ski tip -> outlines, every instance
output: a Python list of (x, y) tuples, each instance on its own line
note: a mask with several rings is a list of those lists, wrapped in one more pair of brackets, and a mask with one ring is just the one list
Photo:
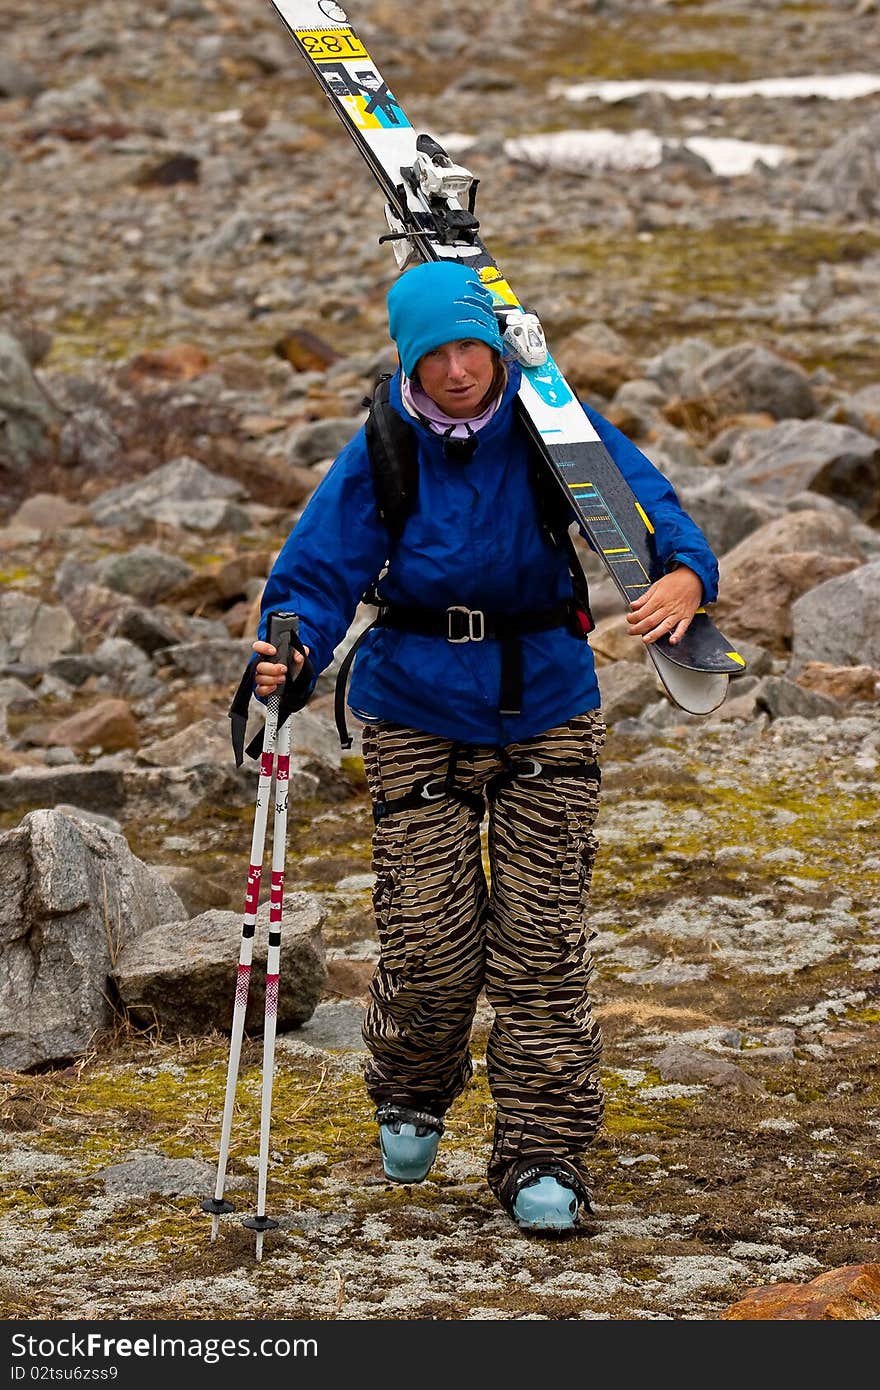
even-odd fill
[(708, 715), (722, 704), (727, 694), (729, 681), (729, 675), (694, 670), (679, 665), (651, 645), (648, 650), (663, 685), (673, 702), (686, 712), (695, 715)]

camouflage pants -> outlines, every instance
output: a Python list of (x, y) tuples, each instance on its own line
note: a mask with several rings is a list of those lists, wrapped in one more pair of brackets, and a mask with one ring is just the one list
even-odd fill
[(556, 728), (505, 749), (459, 744), (395, 724), (369, 724), (363, 731), (364, 768), (373, 800), (390, 802), (409, 793), (422, 778), (443, 779), (456, 749), (455, 785), (477, 795), (513, 762), (518, 773), (490, 791), (488, 833), (489, 887), (483, 869), (479, 809), (444, 795), (412, 808), (393, 810), (377, 822), (373, 838), (374, 908), (381, 951), (362, 1032), (370, 1054), (365, 1075), (368, 1092), (377, 1105), (393, 1102), (442, 1116), (472, 1075), (469, 1041), (478, 996), (483, 988), (495, 1014), (486, 1051), (488, 1081), (497, 1112), (488, 1180), (496, 1196), (510, 1167), (526, 1157), (566, 1158), (585, 1178), (584, 1155), (603, 1118), (603, 1099), (599, 1081), (601, 1033), (591, 1013), (589, 986), (593, 966), (584, 914), (596, 849), (593, 831), (599, 800), (598, 758), (606, 736), (602, 713), (591, 710)]

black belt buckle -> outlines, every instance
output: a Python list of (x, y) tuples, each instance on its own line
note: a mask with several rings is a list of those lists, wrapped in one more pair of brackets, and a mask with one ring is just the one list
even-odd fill
[[(485, 618), (482, 610), (471, 610), (464, 606), (451, 606), (446, 609), (447, 619), (447, 629), (446, 640), (452, 643), (475, 642), (483, 641), (485, 637)], [(462, 622), (453, 615), (460, 615), (467, 621)], [(455, 635), (458, 629), (461, 635)], [(465, 630), (461, 631), (462, 625)]]

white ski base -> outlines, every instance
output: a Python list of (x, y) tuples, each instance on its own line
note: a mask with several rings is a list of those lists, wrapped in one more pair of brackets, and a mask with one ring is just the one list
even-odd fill
[(727, 693), (729, 678), (726, 674), (717, 674), (695, 671), (678, 665), (653, 646), (649, 646), (648, 651), (662, 683), (672, 700), (687, 713), (698, 715), (708, 715), (723, 703)]

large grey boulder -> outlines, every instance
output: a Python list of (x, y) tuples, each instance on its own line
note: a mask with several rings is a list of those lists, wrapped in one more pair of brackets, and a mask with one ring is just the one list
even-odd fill
[(55, 810), (37, 810), (26, 816), (18, 827), (0, 834), (0, 944), (4, 985), (0, 998), (0, 1065), (19, 1072), (72, 1059), (87, 1051), (96, 1033), (111, 1025), (115, 1016), (107, 983), (117, 954), (142, 933), (162, 923), (186, 916), (182, 902), (162, 878), (133, 855), (122, 836)]
[(334, 458), (358, 431), (363, 417), (357, 417), (330, 417), (307, 423), (297, 430), (292, 441), (290, 453), (291, 462), (310, 468), (323, 460)]
[(31, 467), (46, 459), (51, 454), (53, 437), (61, 427), (63, 416), (50, 399), (34, 374), (23, 345), (9, 333), (0, 331), (0, 477), (4, 472), (18, 479), (25, 477)]
[(807, 591), (826, 580), (862, 565), (863, 555), (851, 532), (856, 519), (841, 508), (831, 510), (807, 509), (788, 512), (758, 528), (720, 559), (719, 597), (713, 608), (713, 619), (731, 638), (753, 641), (782, 657), (789, 654), (792, 636), (792, 605)]
[(818, 661), (837, 666), (868, 666), (880, 669), (880, 559), (870, 562), (851, 572), (829, 580), (812, 589), (797, 600), (792, 609), (793, 636), (790, 671), (796, 674), (807, 662)]
[(11, 588), (5, 593), (0, 592), (0, 666), (18, 662), (44, 669), (61, 653), (78, 651), (83, 643), (77, 625), (66, 608), (45, 603), (36, 597)]
[(723, 477), (711, 473), (706, 477), (700, 478), (693, 483), (676, 484), (676, 491), (683, 506), (703, 532), (717, 556), (723, 556), (752, 533), (779, 514), (779, 505), (755, 496), (746, 489), (731, 487)]
[[(231, 1028), (242, 928), (242, 914), (213, 908), (189, 920), (166, 922), (130, 941), (118, 955), (113, 974), (120, 997), (134, 1022), (147, 1025), (156, 1024), (170, 1035), (190, 1036)], [(325, 951), (321, 931), (326, 912), (319, 894), (296, 892), (284, 895), (283, 903), (277, 1017), (278, 1030), (296, 1028), (310, 1018), (319, 1000), (326, 977)], [(268, 901), (258, 909), (253, 962), (250, 976), (245, 1027), (249, 1030), (262, 1030), (265, 1005), (266, 954), (269, 913)]]
[(716, 351), (683, 375), (680, 386), (682, 395), (690, 399), (710, 398), (719, 413), (730, 415), (744, 413), (766, 412), (776, 419), (807, 418), (816, 413), (816, 403), (809, 380), (803, 369), (760, 345), (744, 343)]
[(625, 718), (638, 717), (647, 706), (655, 703), (661, 698), (662, 690), (653, 666), (639, 664), (627, 660), (600, 667), (598, 672), (603, 712), (609, 727)]
[(731, 486), (755, 491), (764, 498), (788, 501), (807, 490), (829, 496), (845, 505), (871, 525), (880, 519), (880, 441), (848, 426), (818, 421), (786, 420), (767, 429), (747, 431), (739, 437), (731, 450), (727, 480)]
[(129, 595), (140, 603), (149, 604), (161, 602), (180, 584), (194, 574), (192, 567), (178, 556), (166, 554), (152, 546), (140, 545), (119, 554), (112, 555), (100, 562), (97, 568), (99, 581), (112, 590)]
[(833, 214), (868, 221), (880, 216), (880, 116), (875, 115), (871, 120), (846, 133), (820, 156), (799, 199), (799, 206)]
[(209, 530), (225, 526), (235, 530), (246, 529), (249, 519), (246, 512), (234, 502), (245, 494), (242, 485), (227, 477), (214, 474), (193, 458), (183, 455), (152, 471), (145, 478), (107, 490), (89, 506), (95, 524), (135, 530), (152, 522), (182, 528)]

